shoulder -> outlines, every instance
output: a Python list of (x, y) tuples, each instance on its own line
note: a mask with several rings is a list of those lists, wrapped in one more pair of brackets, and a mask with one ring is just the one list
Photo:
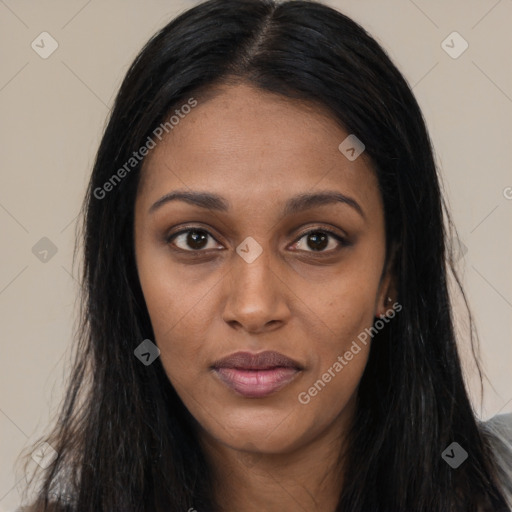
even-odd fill
[(497, 415), (484, 422), (480, 422), (481, 429), (489, 440), (495, 453), (500, 456), (501, 462), (512, 464), (512, 413)]
[(490, 444), (499, 473), (502, 489), (512, 509), (512, 413), (506, 414), (497, 415), (484, 422), (480, 422), (480, 429)]

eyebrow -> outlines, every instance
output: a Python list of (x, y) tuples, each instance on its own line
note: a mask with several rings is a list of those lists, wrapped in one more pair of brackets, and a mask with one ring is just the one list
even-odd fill
[[(351, 207), (361, 215), (366, 221), (366, 216), (362, 208), (356, 200), (337, 191), (321, 191), (314, 193), (303, 193), (288, 199), (283, 210), (283, 215), (291, 215), (315, 207), (338, 203), (345, 204)], [(167, 203), (179, 200), (195, 206), (215, 211), (228, 211), (230, 206), (228, 201), (220, 195), (204, 192), (194, 192), (182, 190), (178, 190), (167, 194), (156, 201), (149, 209), (148, 213), (151, 214)]]

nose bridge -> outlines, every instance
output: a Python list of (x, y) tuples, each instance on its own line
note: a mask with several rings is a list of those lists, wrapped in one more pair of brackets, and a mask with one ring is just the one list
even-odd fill
[(228, 281), (227, 299), (224, 314), (225, 321), (230, 322), (235, 321), (250, 330), (258, 330), (274, 320), (283, 320), (287, 311), (286, 302), (284, 298), (275, 267), (272, 263), (272, 255), (269, 248), (263, 249), (255, 240), (248, 240), (241, 243), (233, 257), (232, 269)]
[(252, 301), (259, 297), (266, 300), (269, 293), (273, 287), (273, 280), (275, 276), (270, 266), (272, 257), (268, 248), (264, 250), (257, 247), (250, 242), (243, 242), (237, 249), (237, 253), (234, 259), (232, 272), (233, 278), (232, 283), (234, 287), (232, 293), (238, 294), (241, 298), (254, 295)]

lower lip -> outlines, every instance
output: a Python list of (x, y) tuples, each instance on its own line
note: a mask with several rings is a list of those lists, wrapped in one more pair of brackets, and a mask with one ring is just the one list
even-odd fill
[(220, 378), (227, 386), (245, 397), (258, 398), (264, 397), (279, 390), (292, 381), (299, 372), (297, 368), (283, 367), (264, 370), (246, 370), (231, 368), (215, 368), (214, 370)]

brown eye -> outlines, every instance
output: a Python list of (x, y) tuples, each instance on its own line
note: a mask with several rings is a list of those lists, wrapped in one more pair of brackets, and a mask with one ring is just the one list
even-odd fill
[[(295, 248), (309, 252), (330, 252), (330, 250), (337, 250), (340, 246), (347, 245), (343, 238), (329, 231), (316, 229), (303, 234), (295, 244)], [(329, 247), (329, 250), (324, 250)]]
[(198, 251), (207, 248), (215, 248), (213, 247), (207, 247), (208, 243), (208, 238), (214, 239), (207, 231), (199, 229), (188, 229), (172, 235), (168, 240), (169, 243), (172, 243), (182, 250), (187, 251)]

